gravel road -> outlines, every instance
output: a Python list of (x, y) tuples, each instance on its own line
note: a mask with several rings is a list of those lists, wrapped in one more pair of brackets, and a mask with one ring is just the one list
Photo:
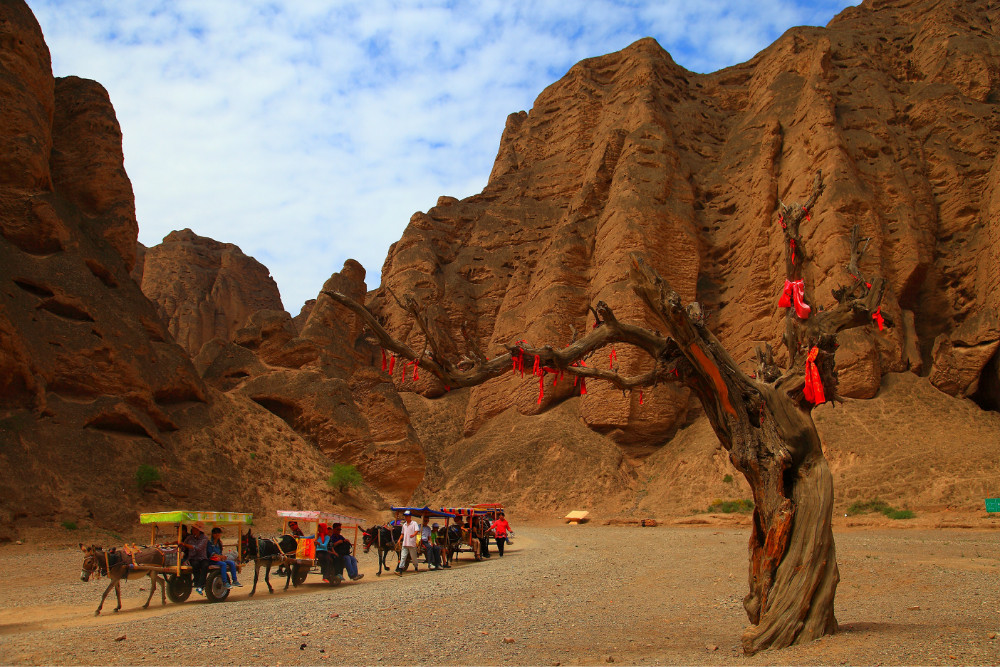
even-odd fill
[(972, 530), (843, 530), (836, 534), (841, 581), (836, 602), (841, 633), (801, 646), (746, 658), (740, 651), (739, 638), (747, 619), (740, 603), (746, 591), (746, 527), (667, 526), (655, 528), (588, 526), (521, 526), (505, 557), (477, 563), (465, 554), (451, 570), (375, 576), (375, 555), (360, 555), (364, 580), (330, 589), (313, 574), (302, 587), (269, 595), (262, 584), (253, 600), (246, 585), (223, 604), (210, 604), (194, 595), (187, 603), (160, 605), (158, 592), (148, 611), (141, 608), (148, 580), (124, 583), (123, 612), (113, 614), (113, 594), (101, 617), (92, 616), (104, 584), (79, 581), (80, 553), (72, 548), (0, 547), (0, 662), (7, 664), (609, 664), (997, 664), (1000, 660), (997, 582), (1000, 571), (1000, 532)]

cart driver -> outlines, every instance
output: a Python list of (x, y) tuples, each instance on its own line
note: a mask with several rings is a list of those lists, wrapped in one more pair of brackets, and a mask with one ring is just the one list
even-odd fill
[(200, 595), (204, 595), (204, 588), (209, 566), (211, 562), (207, 554), (208, 538), (204, 531), (204, 524), (200, 521), (192, 523), (189, 537), (182, 544), (188, 549), (188, 559), (193, 569), (195, 591)]

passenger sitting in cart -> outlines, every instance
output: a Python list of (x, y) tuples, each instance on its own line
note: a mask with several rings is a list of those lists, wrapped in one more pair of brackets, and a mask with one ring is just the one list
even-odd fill
[(204, 524), (199, 521), (192, 524), (190, 535), (182, 544), (187, 550), (187, 557), (193, 569), (195, 591), (200, 595), (204, 595), (204, 588), (209, 566), (211, 562), (207, 554), (208, 538), (204, 532)]
[(317, 528), (315, 543), (316, 559), (320, 567), (324, 582), (328, 582), (336, 578), (342, 578), (341, 573), (343, 566), (335, 561), (337, 560), (330, 552), (330, 544), (331, 534), (328, 530), (327, 524), (321, 522)]
[(299, 527), (296, 521), (288, 521), (288, 529), (291, 534), (296, 537), (304, 537), (303, 531)]
[(332, 524), (331, 529), (331, 534), (329, 539), (330, 549), (338, 556), (342, 558), (347, 570), (349, 576), (352, 581), (360, 580), (365, 575), (358, 573), (358, 561), (352, 553), (352, 544), (341, 533), (342, 526), (340, 522)]
[(222, 527), (214, 527), (211, 532), (212, 537), (207, 547), (207, 553), (211, 561), (219, 563), (220, 569), (220, 574), (227, 589), (234, 587), (242, 587), (242, 584), (237, 581), (237, 566), (235, 561), (225, 558), (221, 539)]

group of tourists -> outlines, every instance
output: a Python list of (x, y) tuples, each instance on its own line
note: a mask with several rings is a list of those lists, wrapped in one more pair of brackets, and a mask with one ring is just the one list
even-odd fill
[(315, 551), (315, 557), (320, 567), (324, 583), (338, 583), (344, 579), (342, 573), (345, 568), (351, 581), (356, 581), (361, 579), (365, 576), (358, 571), (358, 561), (352, 553), (353, 549), (350, 541), (342, 535), (342, 523), (336, 522), (329, 525), (321, 522), (317, 526), (317, 531), (315, 535), (304, 535), (296, 521), (288, 521), (288, 531), (298, 539), (313, 540)]
[[(403, 519), (391, 522), (400, 526), (401, 531), (395, 546), (399, 549), (400, 559), (394, 574), (401, 577), (411, 560), (415, 571), (418, 571), (418, 550), (422, 549), (425, 554), (425, 562), (432, 571), (449, 568), (453, 551), (446, 548), (445, 536), (439, 523), (430, 522), (430, 516), (424, 515), (421, 525), (416, 523), (411, 510), (403, 511)], [(504, 556), (504, 547), (513, 533), (502, 511), (492, 521), (488, 515), (475, 515), (470, 517), (467, 525), (463, 524), (461, 515), (456, 516), (454, 526), (462, 538), (469, 537), (475, 559), (491, 558), (489, 546), (490, 538), (494, 539), (499, 558)]]
[(222, 542), (222, 527), (214, 527), (211, 532), (211, 539), (204, 533), (204, 524), (199, 521), (192, 524), (189, 531), (185, 528), (179, 544), (187, 549), (187, 558), (193, 570), (195, 592), (204, 596), (204, 587), (209, 568), (212, 563), (218, 563), (220, 567), (220, 572), (225, 588), (242, 587), (241, 583), (237, 580), (237, 565), (234, 559), (224, 552)]

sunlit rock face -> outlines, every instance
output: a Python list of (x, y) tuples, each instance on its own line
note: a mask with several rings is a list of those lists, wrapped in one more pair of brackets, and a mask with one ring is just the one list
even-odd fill
[(203, 344), (214, 338), (229, 340), (251, 315), (260, 310), (283, 310), (278, 288), (266, 267), (255, 259), (244, 254), (237, 246), (197, 235), (189, 229), (169, 233), (161, 244), (145, 249), (141, 283), (143, 292), (158, 306), (171, 334), (192, 355), (197, 355)]
[[(855, 224), (870, 241), (861, 269), (890, 281), (882, 310), (897, 326), (853, 336), (842, 353), (844, 389), (853, 397), (874, 396), (884, 372), (935, 369), (936, 386), (954, 395), (976, 392), (975, 379), (995, 353), (996, 331), (978, 314), (997, 311), (1000, 243), (996, 113), (1000, 92), (997, 28), (1000, 9), (986, 2), (901, 0), (850, 7), (823, 28), (793, 28), (747, 63), (709, 74), (686, 72), (653, 39), (643, 39), (619, 52), (582, 61), (538, 96), (531, 110), (509, 116), (489, 182), (481, 193), (463, 200), (442, 197), (430, 211), (416, 213), (384, 263), (383, 285), (371, 301), (392, 332), (419, 349), (423, 335), (387, 291), (415, 294), (457, 355), (473, 342), (492, 356), (514, 341), (565, 345), (594, 324), (586, 306), (604, 299), (621, 319), (657, 329), (658, 323), (627, 287), (628, 253), (639, 252), (687, 300), (700, 300), (717, 335), (738, 361), (748, 360), (755, 345), (769, 341), (781, 355), (782, 311), (776, 304), (784, 277), (777, 205), (807, 198), (816, 169), (822, 169), (827, 188), (801, 230), (810, 261), (805, 276), (808, 298), (819, 308), (833, 303), (831, 289), (853, 279), (845, 271), (850, 231)], [(586, 424), (640, 454), (661, 442), (686, 420), (693, 400), (686, 392), (663, 385), (638, 396), (593, 383), (578, 410)], [(541, 403), (537, 378), (510, 374), (472, 390), (464, 428), (470, 434), (511, 405), (524, 414), (540, 412), (580, 390), (547, 376)], [(635, 373), (652, 363), (632, 350), (617, 350), (617, 365), (624, 373)], [(444, 390), (432, 377), (403, 381), (397, 368), (396, 384), (432, 396)], [(587, 363), (608, 368), (610, 349), (597, 352)]]

